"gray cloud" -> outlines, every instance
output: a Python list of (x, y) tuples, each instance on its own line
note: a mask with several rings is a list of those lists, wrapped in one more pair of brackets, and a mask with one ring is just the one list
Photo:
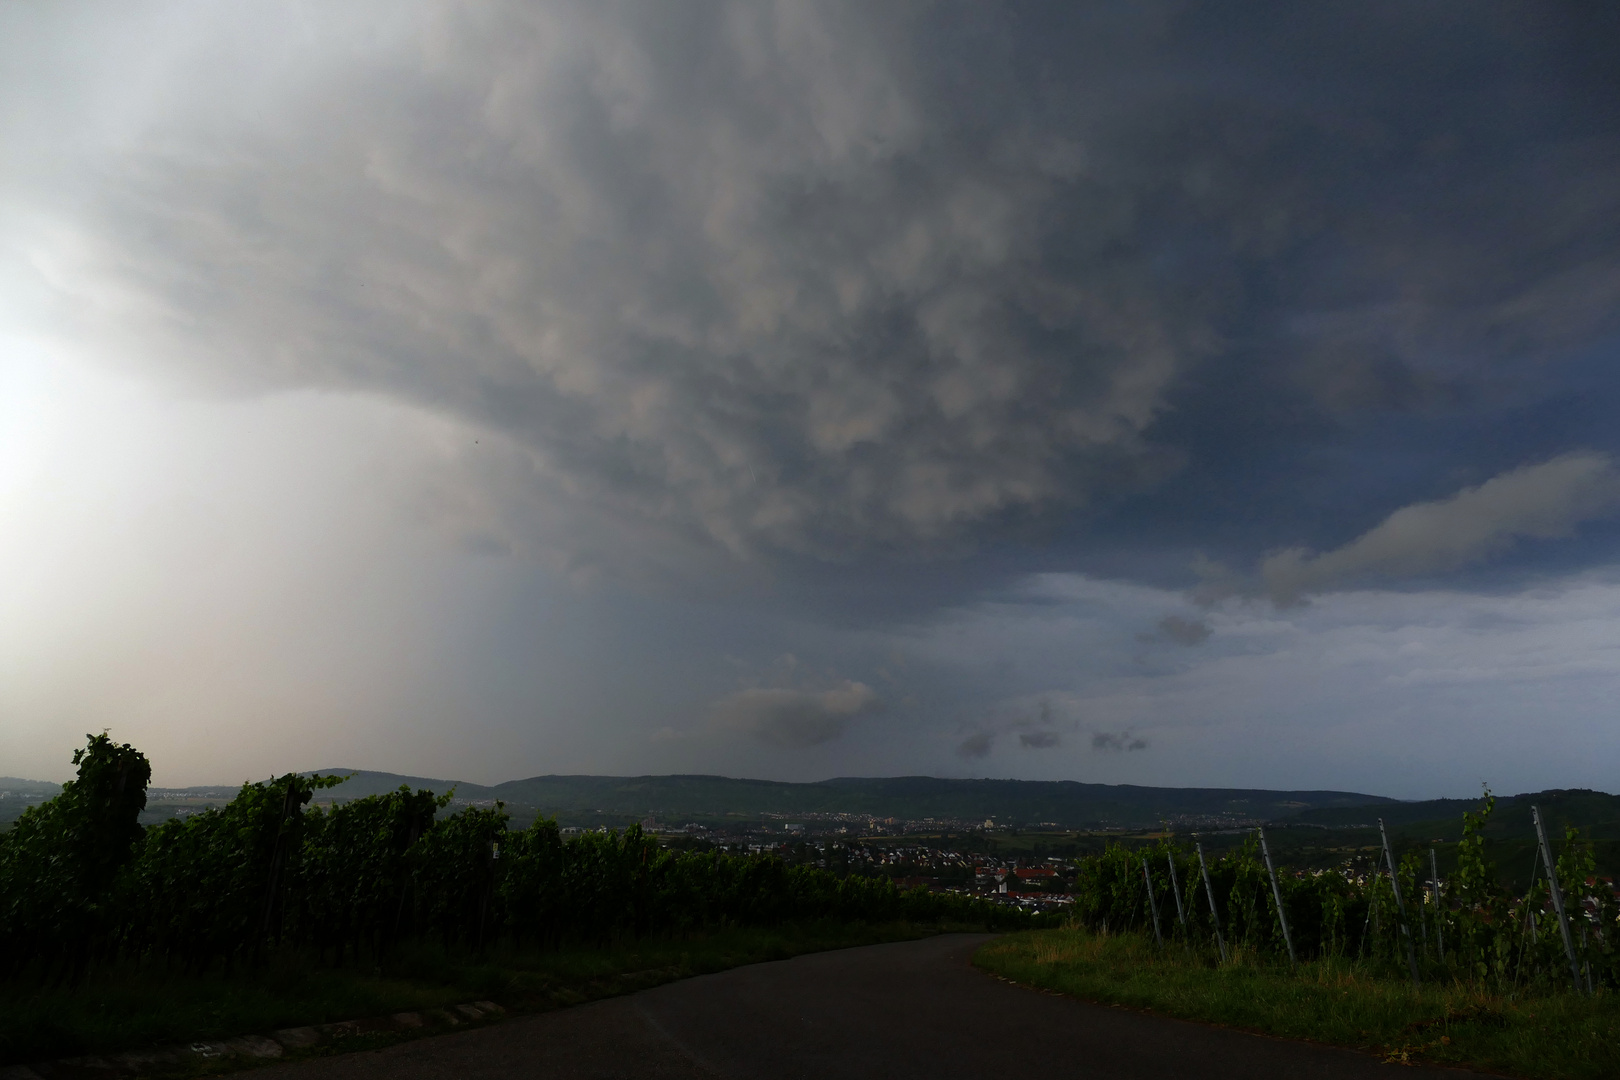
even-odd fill
[[(1276, 762), (1327, 777), (1345, 758), (1290, 734), (1274, 757), (1243, 752), (1252, 717), (1292, 733), (1307, 712), (1333, 727), (1422, 708), (1454, 744), (1479, 713), (1511, 718), (1516, 695), (1397, 700), (1387, 689), (1539, 670), (1563, 713), (1597, 718), (1563, 743), (1605, 746), (1603, 682), (1559, 670), (1601, 671), (1611, 610), (1548, 620), (1535, 657), (1507, 642), (1479, 660), (1462, 598), (1368, 593), (1286, 619), (1229, 611), (1240, 662), (1161, 644), (1150, 661), (1129, 639), (1173, 610), (1194, 548), (1210, 555), (1201, 596), (1293, 597), (1475, 561), (1580, 517), (1581, 493), (1539, 511), (1432, 504), (1434, 476), (1487, 477), (1584, 446), (1620, 457), (1620, 389), (1609, 347), (1620, 327), (1620, 41), (1599, 7), (1492, 0), (1446, 5), (1003, 4), (990, 0), (407, 3), (166, 0), (145, 5), (0, 4), (0, 100), (28, 103), (0, 114), (0, 261), (8, 449), (6, 566), (42, 566), (0, 594), (12, 628), (0, 758), (62, 716), (142, 724), (200, 764), (198, 732), (235, 716), (247, 747), (383, 747), (393, 766), (501, 780), (518, 771), (906, 772), (995, 755), (1011, 772), (1058, 772), (1099, 728), (1123, 752), (1133, 727), (1178, 728), (1174, 747), (1091, 759), (1131, 779), (1263, 783)], [(789, 649), (880, 686), (894, 722), (869, 723), (836, 682), (791, 671), (715, 686)], [(1522, 551), (1541, 585), (1614, 556), (1614, 529)], [(1334, 637), (1339, 609), (1401, 606), (1401, 631)], [(70, 390), (78, 359), (111, 385), (188, 403), (180, 417), (115, 391)], [(1478, 768), (1438, 740), (1411, 785)], [(306, 629), (339, 627), (359, 659), (335, 666)], [(1020, 576), (1057, 568), (1070, 599), (1024, 595)], [(1426, 653), (1442, 611), (1460, 612), (1444, 663)], [(1014, 754), (1015, 736), (1061, 736), (1063, 751)], [(639, 581), (576, 591), (550, 571)], [(1398, 507), (1425, 509), (1347, 545)], [(1369, 642), (1384, 666), (1343, 674)], [(1353, 775), (1396, 784), (1376, 760)], [(297, 739), (271, 714), (306, 717)]]
[[(847, 561), (874, 552), (952, 551), (1012, 522), (1157, 482), (1181, 457), (1147, 437), (1182, 374), (1222, 353), (1229, 328), (1303, 359), (1286, 377), (1335, 408), (1421, 408), (1471, 379), (1454, 358), (1583, 341), (1610, 323), (1620, 288), (1598, 223), (1620, 220), (1614, 156), (1588, 140), (1512, 158), (1554, 163), (1534, 183), (1467, 166), (1469, 152), (1396, 127), (1374, 85), (1354, 118), (1284, 64), (1248, 93), (1198, 58), (1202, 14), (1173, 8), (1081, 26), (1008, 18), (997, 8), (846, 4), (552, 5), (427, 6), (375, 37), (311, 10), (297, 65), (226, 79), (226, 68), (263, 63), (249, 45), (287, 20), (244, 13), (235, 36), (168, 59), (173, 81), (147, 125), (76, 173), (74, 257), (52, 267), (51, 280), (120, 341), (223, 387), (317, 386), (397, 395), (503, 433), (523, 452), (520, 468), (469, 458), (457, 486), (492, 485), (508, 532), (541, 529), (577, 563), (703, 562), (702, 550)], [(1456, 182), (1437, 186), (1470, 213), (1390, 213), (1371, 192), (1422, 202), (1428, 179), (1397, 167), (1421, 142)], [(1306, 35), (1335, 64), (1331, 42), (1402, 40), (1376, 12), (1341, 25), (1325, 15)], [(1265, 309), (1234, 284), (1262, 268), (1287, 285)], [(1401, 116), (1427, 61), (1387, 91)], [(241, 83), (274, 103), (196, 91)], [(1244, 46), (1263, 58), (1277, 51), (1258, 24)], [(1503, 223), (1479, 248), (1480, 217)], [(524, 498), (567, 514), (525, 514)]]
[(998, 132), (967, 127), (910, 58), (909, 23), (860, 6), (707, 5), (684, 11), (559, 4), (435, 13), (400, 55), (333, 55), (307, 85), (288, 87), (284, 124), (215, 126), (178, 106), (168, 134), (121, 159), (99, 197), (97, 272), (127, 291), (164, 354), (187, 358), (202, 377), (252, 385), (335, 385), (404, 395), (500, 429), (531, 450), (534, 489), (600, 519), (637, 521), (647, 536), (695, 537), (737, 555), (776, 550), (835, 558), (877, 546), (944, 543), (1005, 512), (1084, 502), (1093, 489), (1152, 475), (1161, 466), (1140, 440), (1168, 379), (1208, 343), (1195, 300), (1149, 281), (1147, 256), (1109, 256), (1134, 230), (1129, 193), (1093, 171), (1077, 134), (1016, 124)]
[(1069, 711), (1061, 706), (1055, 708), (1050, 693), (1003, 702), (991, 711), (982, 728), (965, 739), (956, 749), (958, 756), (971, 759), (986, 758), (992, 751), (996, 740), (1002, 736), (1016, 733), (1019, 745), (1026, 749), (1043, 750), (1062, 746), (1062, 731), (1075, 729), (1074, 721), (1064, 715)]
[(1098, 732), (1093, 734), (1091, 744), (1093, 751), (1127, 752), (1146, 749), (1149, 745), (1145, 739), (1133, 736), (1129, 731), (1116, 733)]
[(1517, 468), (1442, 500), (1414, 504), (1399, 509), (1374, 528), (1341, 547), (1317, 555), (1299, 547), (1279, 552), (1262, 561), (1259, 572), (1268, 596), (1281, 607), (1297, 602), (1306, 594), (1331, 589), (1371, 577), (1396, 578), (1453, 570), (1497, 556), (1519, 540), (1568, 537), (1580, 523), (1620, 512), (1620, 476), (1607, 454), (1573, 453), (1539, 464)]
[(1190, 647), (1199, 645), (1211, 636), (1212, 631), (1206, 622), (1200, 619), (1191, 620), (1172, 614), (1160, 620), (1157, 626), (1158, 631), (1166, 638), (1177, 644)]
[(995, 734), (988, 732), (977, 732), (964, 739), (958, 746), (955, 752), (961, 757), (971, 759), (981, 759), (987, 757), (993, 748)]
[(715, 704), (712, 715), (718, 728), (746, 733), (768, 745), (785, 748), (806, 748), (835, 740), (844, 734), (852, 721), (881, 709), (881, 699), (868, 685), (847, 680), (840, 685), (821, 691), (790, 689), (748, 688), (728, 696)]

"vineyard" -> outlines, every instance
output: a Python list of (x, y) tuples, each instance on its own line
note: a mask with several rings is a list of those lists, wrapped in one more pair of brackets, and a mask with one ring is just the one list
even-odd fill
[(1418, 982), (1465, 983), (1498, 993), (1522, 989), (1595, 991), (1620, 986), (1620, 909), (1611, 885), (1597, 875), (1591, 845), (1568, 828), (1559, 854), (1546, 847), (1553, 877), (1538, 857), (1538, 873), (1526, 894), (1511, 894), (1501, 883), (1482, 835), (1496, 804), (1488, 793), (1476, 813), (1465, 813), (1456, 869), (1442, 880), (1429, 851), (1388, 852), (1375, 872), (1355, 874), (1345, 871), (1286, 873), (1269, 866), (1259, 837), (1207, 864), (1197, 849), (1168, 840), (1147, 848), (1112, 844), (1104, 854), (1082, 861), (1076, 883), (1072, 923), (1091, 931), (1149, 933), (1161, 948), (1179, 945), (1206, 951), (1212, 962), (1240, 949), (1247, 956), (1278, 961), (1353, 960), (1365, 971)]
[[(1488, 793), (1478, 810), (1467, 814), (1449, 873), (1442, 878), (1434, 849), (1401, 850), (1380, 830), (1372, 834), (1380, 859), (1368, 867), (1359, 846), (1337, 870), (1290, 871), (1276, 865), (1261, 830), (1219, 859), (1169, 840), (1132, 848), (1120, 842), (1079, 863), (1071, 917), (1064, 928), (1004, 936), (980, 947), (974, 963), (1002, 978), (1046, 991), (1289, 1039), (1306, 1039), (1378, 1055), (1391, 1063), (1448, 1065), (1539, 1080), (1605, 1080), (1620, 1074), (1620, 966), (1617, 962), (1617, 907), (1611, 884), (1594, 872), (1593, 843), (1568, 829), (1557, 849), (1530, 806), (1518, 822), (1496, 821), (1500, 809)], [(1524, 854), (1527, 835), (1537, 856), (1530, 883), (1508, 888), (1487, 853)]]
[(501, 946), (534, 949), (735, 927), (769, 926), (804, 920), (955, 922), (1014, 929), (1038, 924), (1030, 915), (960, 895), (898, 890), (888, 879), (846, 876), (765, 856), (665, 851), (636, 827), (564, 839), (552, 820), (513, 831), (501, 806), (444, 812), (450, 796), (406, 789), (323, 808), (310, 805), (313, 795), (341, 778), (292, 775), (244, 787), (227, 806), (144, 828), (137, 823), (152, 770), (144, 755), (101, 734), (74, 755), (79, 774), (54, 800), (29, 809), (0, 840), (0, 976), (74, 980), (99, 967), (134, 964), (197, 972), (250, 966), (281, 950), (309, 950), (329, 964), (372, 962), (407, 942), (429, 941), (473, 953)]

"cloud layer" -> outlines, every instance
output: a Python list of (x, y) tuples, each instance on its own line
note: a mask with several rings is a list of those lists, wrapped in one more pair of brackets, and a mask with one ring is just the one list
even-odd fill
[(910, 20), (865, 7), (707, 4), (682, 11), (563, 4), (432, 11), (394, 53), (336, 54), (288, 92), (282, 123), (226, 127), (183, 110), (171, 131), (132, 150), (102, 191), (92, 272), (137, 298), (135, 314), (205, 378), (383, 389), (458, 411), (503, 431), (533, 450), (538, 484), (588, 510), (712, 542), (741, 555), (762, 548), (834, 558), (851, 549), (939, 542), (1005, 512), (1084, 502), (1093, 486), (1153, 469), (1139, 439), (1166, 382), (1206, 337), (1195, 298), (1151, 281), (1143, 253), (1130, 254), (1131, 194), (1093, 169), (1075, 131), (981, 126), (917, 66)]
[[(1147, 491), (1189, 461), (1165, 420), (1198, 413), (1188, 378), (1259, 384), (1246, 410), (1297, 395), (1323, 415), (1441, 408), (1476, 393), (1483, 378), (1511, 394), (1522, 360), (1584, 343), (1614, 326), (1620, 151), (1592, 135), (1602, 96), (1570, 59), (1581, 29), (1509, 4), (1526, 33), (1510, 44), (1489, 36), (1472, 12), (1422, 25), (1395, 8), (1275, 19), (1259, 11), (1227, 41), (1232, 68), (1204, 46), (1229, 13), (1173, 4), (1094, 14), (975, 5), (706, 3), (673, 8), (575, 3), (398, 7), (373, 25), (338, 13), (268, 7), (200, 15), (194, 35), (174, 38), (110, 141), (76, 164), (65, 205), (44, 180), (36, 198), (48, 223), (32, 258), (74, 311), (132, 351), (218, 387), (339, 387), (403, 397), (501, 434), (512, 455), (464, 454), (454, 488), (488, 490), (495, 532), (536, 533), (575, 563), (702, 563), (703, 552), (850, 562), (870, 555), (960, 551), (1029, 521)], [(1355, 65), (1371, 41), (1389, 61), (1372, 80)], [(1518, 66), (1482, 61), (1507, 49)]]
[[(60, 738), (126, 722), (202, 782), (346, 760), (495, 780), (525, 771), (720, 771), (806, 778), (838, 771), (962, 770), (1139, 782), (1275, 781), (1280, 772), (1389, 791), (1387, 746), (1415, 747), (1404, 793), (1536, 759), (1540, 776), (1613, 775), (1613, 626), (1620, 399), (1620, 26), (1601, 7), (1487, 0), (1466, 4), (1003, 4), (981, 0), (385, 3), (163, 0), (127, 5), (0, 4), (0, 162), (0, 544), (17, 585), (0, 591), (0, 760), (57, 761)], [(1197, 566), (1209, 572), (1198, 598), (1268, 599), (1187, 611)], [(1563, 745), (1522, 723), (1557, 713)]]
[(1296, 548), (1276, 553), (1262, 561), (1260, 573), (1269, 597), (1280, 606), (1295, 603), (1305, 594), (1349, 585), (1370, 578), (1408, 578), (1458, 569), (1500, 554), (1520, 539), (1549, 539), (1569, 536), (1579, 524), (1620, 512), (1620, 474), (1607, 454), (1579, 453), (1509, 471), (1443, 500), (1414, 504), (1396, 511), (1378, 525), (1342, 547), (1319, 554)]

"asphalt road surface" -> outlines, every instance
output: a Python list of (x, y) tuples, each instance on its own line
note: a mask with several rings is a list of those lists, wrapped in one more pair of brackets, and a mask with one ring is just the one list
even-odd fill
[(986, 935), (953, 935), (817, 954), (676, 982), (641, 993), (366, 1052), (276, 1066), (253, 1074), (268, 1080), (579, 1080), (605, 1078), (955, 1078), (1070, 1077), (1141, 1080), (1412, 1077), (1415, 1070), (1347, 1051), (1267, 1038), (1090, 1004), (1009, 985), (970, 967), (969, 957)]

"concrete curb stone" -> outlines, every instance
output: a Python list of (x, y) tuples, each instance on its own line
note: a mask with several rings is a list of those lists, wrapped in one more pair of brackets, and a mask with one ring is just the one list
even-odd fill
[(92, 1055), (0, 1067), (0, 1080), (119, 1080), (172, 1070), (203, 1060), (245, 1059), (274, 1060), (285, 1054), (362, 1035), (393, 1031), (423, 1031), (435, 1027), (449, 1028), (504, 1017), (506, 1010), (494, 1002), (481, 1001), (453, 1006), (455, 1011), (436, 1009), (277, 1030), (267, 1035), (251, 1035), (100, 1056)]
[(286, 1049), (301, 1049), (318, 1044), (321, 1040), (321, 1034), (313, 1027), (305, 1026), (278, 1030), (272, 1033), (272, 1037)]

